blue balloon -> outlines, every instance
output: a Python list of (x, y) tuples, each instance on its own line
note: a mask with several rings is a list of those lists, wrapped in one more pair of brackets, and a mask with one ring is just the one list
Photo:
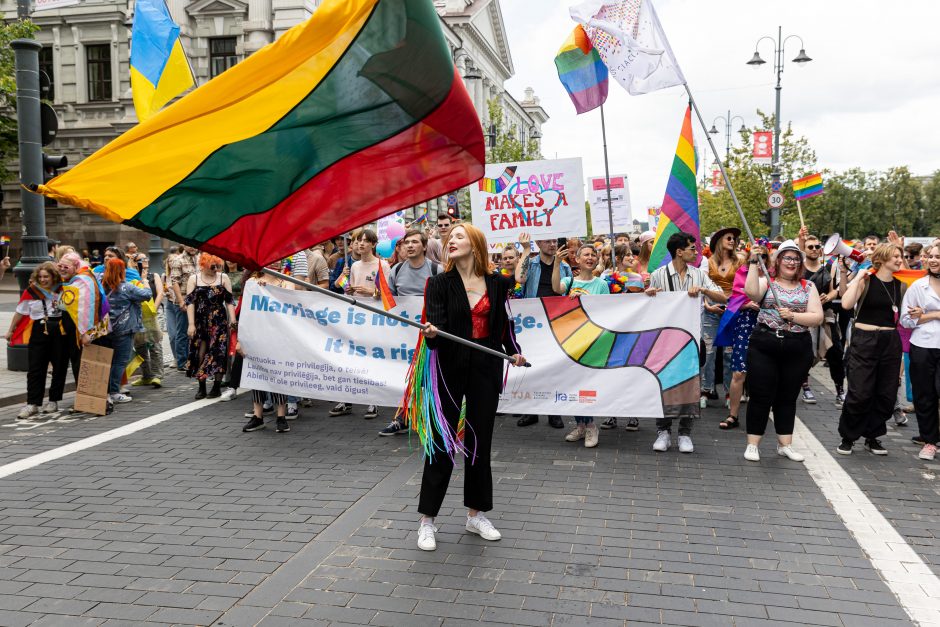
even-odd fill
[(389, 241), (384, 241), (379, 243), (376, 249), (376, 254), (384, 258), (387, 258), (392, 256), (394, 252), (396, 243), (397, 240), (391, 240)]

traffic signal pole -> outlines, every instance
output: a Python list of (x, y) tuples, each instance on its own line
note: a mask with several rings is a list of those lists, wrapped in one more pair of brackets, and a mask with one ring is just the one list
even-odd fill
[[(38, 56), (42, 46), (33, 39), (17, 39), (10, 43), (15, 55), (15, 66), (20, 180), (24, 187), (43, 183), (43, 164), (41, 140), (39, 64)], [(23, 229), (21, 258), (13, 270), (21, 290), (26, 290), (31, 273), (42, 262), (49, 261), (45, 223), (44, 198), (21, 187), (21, 214)], [(28, 371), (28, 349), (25, 345), (7, 348), (8, 370)]]

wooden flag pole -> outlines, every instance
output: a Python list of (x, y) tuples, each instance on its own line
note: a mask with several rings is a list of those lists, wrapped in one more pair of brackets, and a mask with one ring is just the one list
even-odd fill
[[(749, 241), (751, 242), (752, 247), (757, 245), (756, 241), (725, 169), (725, 165), (717, 155), (719, 154), (713, 142), (707, 126), (699, 110), (689, 87), (687, 83), (682, 83), (688, 95), (690, 105), (695, 112), (703, 130), (708, 143), (716, 157), (717, 162), (723, 179), (741, 220)], [(758, 256), (759, 265), (765, 277), (768, 277), (768, 286), (777, 304), (783, 302), (779, 297), (774, 282), (769, 280), (770, 275), (766, 266), (762, 258)]]
[[(423, 330), (428, 325), (399, 315), (388, 312), (381, 308), (364, 303), (354, 297), (336, 293), (316, 285), (265, 267), (262, 271), (266, 274), (296, 284), (314, 292), (328, 296), (373, 313), (380, 314), (404, 324)], [(510, 362), (514, 361), (513, 357), (502, 352), (488, 348), (476, 343), (443, 331), (438, 330), (437, 336), (469, 347)], [(529, 367), (532, 365), (527, 362), (524, 366)]]
[(805, 227), (805, 223), (801, 208), (800, 201), (801, 200), (797, 199), (796, 202), (797, 207), (801, 225), (801, 228)]

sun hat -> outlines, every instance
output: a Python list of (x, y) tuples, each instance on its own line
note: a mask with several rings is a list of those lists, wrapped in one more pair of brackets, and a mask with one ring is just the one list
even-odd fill
[(734, 235), (735, 239), (739, 239), (741, 234), (741, 230), (735, 227), (730, 227), (726, 228), (723, 228), (715, 232), (710, 239), (709, 244), (709, 249), (714, 253), (719, 242), (726, 234), (731, 233)]

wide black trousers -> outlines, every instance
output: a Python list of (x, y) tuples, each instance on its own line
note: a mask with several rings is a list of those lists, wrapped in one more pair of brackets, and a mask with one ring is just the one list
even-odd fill
[(67, 342), (72, 338), (66, 336), (60, 328), (59, 318), (50, 318), (46, 324), (41, 320), (34, 321), (29, 342), (27, 384), (27, 405), (41, 405), (45, 392), (45, 385), (49, 365), (52, 365), (53, 373), (49, 391), (49, 401), (58, 402), (62, 400), (68, 367), (68, 351)]
[[(493, 506), (493, 485), (490, 461), (492, 438), (502, 379), (503, 363), (500, 359), (472, 349), (466, 371), (441, 373), (438, 380), (441, 397), (441, 405), (448, 424), (456, 430), (459, 420), (462, 402), (466, 401), (466, 426), (464, 443), (471, 456), (476, 452), (475, 460), (469, 456), (465, 459), (464, 504), (468, 509), (490, 511)], [(423, 515), (433, 517), (438, 515), (447, 490), (454, 466), (446, 454), (438, 452), (433, 456), (425, 459), (418, 510)], [(435, 440), (436, 446), (444, 447), (438, 436)]]
[(896, 402), (902, 358), (902, 348), (899, 334), (896, 329), (877, 331), (869, 331), (854, 328), (846, 359), (847, 391), (839, 423), (839, 433), (842, 438), (853, 442), (861, 437), (873, 439), (883, 436), (887, 433), (886, 423), (892, 416)]
[(925, 443), (936, 445), (940, 444), (940, 415), (938, 411), (940, 403), (940, 348), (924, 348), (911, 344), (910, 351), (910, 365), (909, 374), (912, 386), (914, 405), (921, 436)]
[(773, 409), (775, 430), (778, 435), (792, 435), (794, 429), (796, 404), (799, 393), (813, 360), (812, 341), (809, 332), (781, 333), (781, 337), (763, 327), (757, 327), (751, 336), (748, 349), (747, 366), (747, 377), (750, 396), (746, 416), (746, 430), (749, 435), (764, 435), (769, 418), (769, 412)]

